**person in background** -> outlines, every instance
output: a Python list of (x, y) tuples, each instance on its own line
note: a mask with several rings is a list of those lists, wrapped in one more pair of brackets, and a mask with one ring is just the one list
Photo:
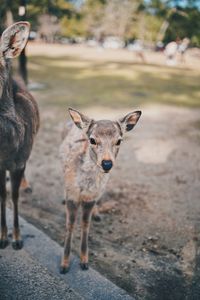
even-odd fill
[(190, 41), (190, 39), (188, 38), (184, 38), (180, 43), (178, 46), (178, 52), (180, 55), (180, 59), (181, 63), (185, 63), (186, 62), (185, 59), (185, 55), (186, 51), (188, 48)]
[(173, 41), (169, 43), (168, 43), (165, 48), (164, 53), (166, 57), (166, 64), (170, 66), (175, 66), (177, 64), (176, 57), (177, 52), (178, 48), (178, 43), (174, 41)]

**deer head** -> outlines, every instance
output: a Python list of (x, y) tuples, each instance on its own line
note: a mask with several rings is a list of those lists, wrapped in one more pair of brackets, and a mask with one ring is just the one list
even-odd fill
[(86, 134), (88, 140), (90, 157), (93, 161), (103, 172), (108, 173), (112, 168), (115, 162), (121, 144), (123, 140), (124, 133), (132, 130), (137, 123), (141, 115), (141, 111), (137, 111), (131, 112), (124, 117), (116, 121), (104, 120), (96, 121), (89, 118), (76, 110), (70, 108), (69, 111), (71, 117), (76, 126)]

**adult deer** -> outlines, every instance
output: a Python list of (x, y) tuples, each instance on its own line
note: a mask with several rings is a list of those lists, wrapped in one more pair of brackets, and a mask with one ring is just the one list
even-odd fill
[(28, 22), (18, 22), (9, 27), (3, 32), (0, 43), (0, 191), (1, 215), (0, 248), (5, 248), (8, 243), (6, 219), (6, 171), (10, 172), (14, 218), (13, 237), (12, 245), (14, 249), (22, 249), (23, 243), (20, 235), (20, 231), (18, 217), (18, 207), (19, 189), (22, 179), (24, 180), (24, 174), (27, 161), (30, 155), (34, 139), (35, 136), (39, 128), (39, 113), (37, 105), (34, 99), (25, 88), (21, 87), (17, 82), (11, 78), (10, 59), (19, 55), (26, 44), (28, 39), (30, 26)]
[(64, 248), (64, 255), (62, 259), (60, 273), (66, 273), (69, 268), (69, 260), (73, 230), (78, 208), (81, 204), (82, 210), (82, 221), (81, 244), (81, 267), (84, 271), (88, 269), (88, 234), (92, 211), (97, 201), (104, 191), (107, 182), (109, 178), (109, 172), (112, 168), (114, 164), (125, 132), (132, 130), (138, 121), (141, 115), (141, 111), (135, 111), (128, 114), (123, 118), (117, 121), (104, 120), (94, 121), (81, 113), (73, 109), (68, 110), (75, 125), (71, 125), (66, 132), (66, 136), (61, 146), (60, 151), (64, 175), (66, 198), (66, 234)]

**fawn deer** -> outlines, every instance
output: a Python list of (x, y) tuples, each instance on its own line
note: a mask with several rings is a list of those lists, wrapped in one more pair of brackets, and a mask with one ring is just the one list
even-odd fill
[(117, 121), (104, 120), (96, 121), (89, 118), (76, 110), (70, 108), (69, 112), (73, 122), (67, 129), (66, 136), (60, 147), (60, 155), (64, 173), (64, 177), (66, 198), (66, 233), (64, 247), (64, 253), (61, 264), (60, 273), (66, 273), (69, 269), (69, 258), (70, 254), (73, 230), (76, 219), (78, 207), (82, 206), (81, 243), (80, 265), (83, 270), (88, 270), (88, 239), (89, 229), (92, 211), (97, 201), (104, 191), (107, 182), (109, 178), (109, 173), (114, 164), (125, 132), (133, 129), (141, 115), (141, 111), (135, 111), (128, 114), (123, 118)]
[(18, 83), (12, 79), (11, 74), (10, 59), (19, 55), (26, 44), (28, 39), (30, 26), (28, 22), (19, 22), (10, 26), (3, 32), (0, 43), (0, 192), (1, 214), (0, 248), (5, 248), (8, 243), (6, 219), (6, 171), (10, 171), (10, 175), (12, 190), (12, 196), (14, 217), (13, 236), (12, 245), (15, 250), (22, 249), (23, 243), (20, 235), (20, 231), (18, 217), (18, 208), (19, 188), (22, 181), (24, 186), (26, 186), (25, 174), (24, 176), (26, 164), (30, 154), (35, 136), (39, 128), (39, 113), (37, 105), (32, 96), (22, 87)]

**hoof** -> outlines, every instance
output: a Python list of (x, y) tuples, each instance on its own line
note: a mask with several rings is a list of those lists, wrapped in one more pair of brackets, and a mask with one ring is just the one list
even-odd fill
[(17, 240), (12, 242), (12, 246), (14, 250), (19, 250), (23, 248), (23, 241), (21, 240)]
[(6, 239), (1, 239), (0, 242), (0, 249), (3, 249), (7, 247), (8, 245), (8, 240)]
[(62, 266), (61, 264), (60, 269), (60, 274), (64, 274), (68, 273), (70, 268), (68, 267), (70, 266)]
[(88, 270), (89, 268), (89, 264), (87, 263), (80, 263), (80, 266), (82, 270)]
[(100, 215), (98, 213), (97, 215), (93, 215), (92, 218), (95, 222), (101, 222), (102, 219)]
[(31, 187), (27, 187), (24, 189), (24, 193), (29, 194), (33, 193), (32, 192), (32, 188)]

